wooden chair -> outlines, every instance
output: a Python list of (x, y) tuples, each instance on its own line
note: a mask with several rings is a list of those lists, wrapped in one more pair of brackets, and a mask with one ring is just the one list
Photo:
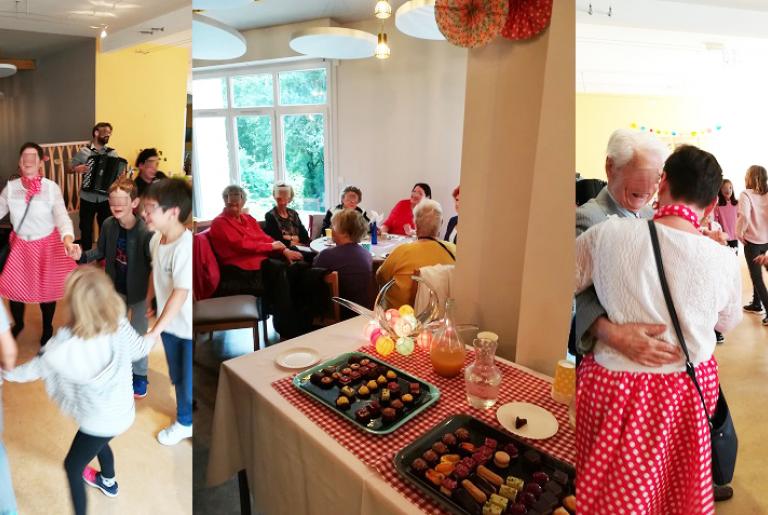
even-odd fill
[(220, 331), (245, 328), (252, 328), (253, 333), (254, 351), (260, 350), (260, 342), (258, 326), (260, 320), (263, 325), (265, 347), (268, 340), (266, 318), (262, 314), (259, 303), (259, 299), (250, 295), (236, 295), (232, 296), (212, 298), (195, 301), (193, 307), (193, 334), (195, 341), (199, 333), (210, 333), (212, 338), (213, 331)]
[(309, 231), (310, 239), (313, 240), (318, 238), (323, 235), (321, 233), (322, 225), (325, 215), (323, 214), (309, 214)]
[[(340, 305), (332, 301), (332, 308), (330, 313), (322, 317), (317, 317), (314, 321), (314, 325), (323, 326), (331, 325), (341, 321), (341, 316)], [(329, 293), (330, 297), (339, 297), (339, 277), (338, 272), (334, 271), (327, 274), (324, 278), (325, 283), (328, 285)]]

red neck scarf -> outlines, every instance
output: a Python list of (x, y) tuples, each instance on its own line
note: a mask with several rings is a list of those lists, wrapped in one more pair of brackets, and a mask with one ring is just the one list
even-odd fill
[(29, 203), (32, 197), (37, 194), (41, 191), (42, 180), (42, 176), (37, 175), (33, 177), (22, 176), (21, 181), (23, 186), (26, 190), (25, 202)]
[(697, 230), (701, 227), (697, 216), (691, 209), (684, 205), (680, 204), (663, 205), (659, 207), (654, 215), (654, 220), (662, 217), (671, 216), (678, 216), (692, 223)]

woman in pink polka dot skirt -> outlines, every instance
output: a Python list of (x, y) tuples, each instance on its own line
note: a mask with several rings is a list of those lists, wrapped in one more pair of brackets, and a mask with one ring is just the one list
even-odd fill
[[(647, 367), (634, 362), (598, 341), (593, 352), (579, 366), (576, 404), (577, 488), (578, 512), (592, 515), (625, 513), (666, 515), (714, 513), (709, 426), (702, 404), (691, 379), (685, 374), (684, 360), (659, 367)], [(714, 329), (725, 333), (741, 321), (741, 283), (737, 258), (728, 248), (700, 235), (697, 222), (714, 208), (723, 173), (714, 156), (693, 146), (682, 146), (667, 159), (659, 186), (659, 206), (655, 218), (666, 276), (698, 380), (711, 416), (718, 396), (718, 370), (713, 354), (716, 343)], [(660, 338), (679, 349), (659, 281), (648, 226), (645, 220), (612, 218), (587, 231), (576, 240), (577, 292), (593, 284), (611, 322), (663, 324), (667, 329)]]

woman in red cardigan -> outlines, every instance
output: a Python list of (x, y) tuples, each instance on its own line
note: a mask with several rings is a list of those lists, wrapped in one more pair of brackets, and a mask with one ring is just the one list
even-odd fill
[(431, 189), (429, 185), (425, 183), (417, 183), (411, 190), (410, 198), (401, 200), (395, 204), (388, 217), (381, 226), (381, 232), (386, 233), (404, 235), (408, 235), (414, 229), (413, 213), (413, 209), (419, 202), (425, 198), (431, 199)]
[(290, 250), (281, 241), (275, 241), (263, 231), (258, 221), (242, 211), (247, 197), (246, 193), (240, 186), (230, 185), (225, 188), (222, 194), (225, 206), (221, 214), (214, 219), (210, 228), (210, 241), (220, 267), (221, 280), (215, 296), (245, 294), (260, 296), (263, 290), (263, 284), (260, 271), (262, 262), (269, 257), (276, 257), (281, 254), (290, 261), (302, 260), (302, 255), (298, 252)]

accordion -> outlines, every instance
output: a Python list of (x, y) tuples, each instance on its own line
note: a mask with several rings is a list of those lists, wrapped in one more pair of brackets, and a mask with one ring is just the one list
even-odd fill
[(127, 167), (127, 162), (124, 158), (109, 156), (106, 154), (98, 154), (89, 157), (89, 165), (90, 171), (83, 180), (82, 189), (83, 191), (99, 193), (107, 196), (110, 185), (122, 175)]

